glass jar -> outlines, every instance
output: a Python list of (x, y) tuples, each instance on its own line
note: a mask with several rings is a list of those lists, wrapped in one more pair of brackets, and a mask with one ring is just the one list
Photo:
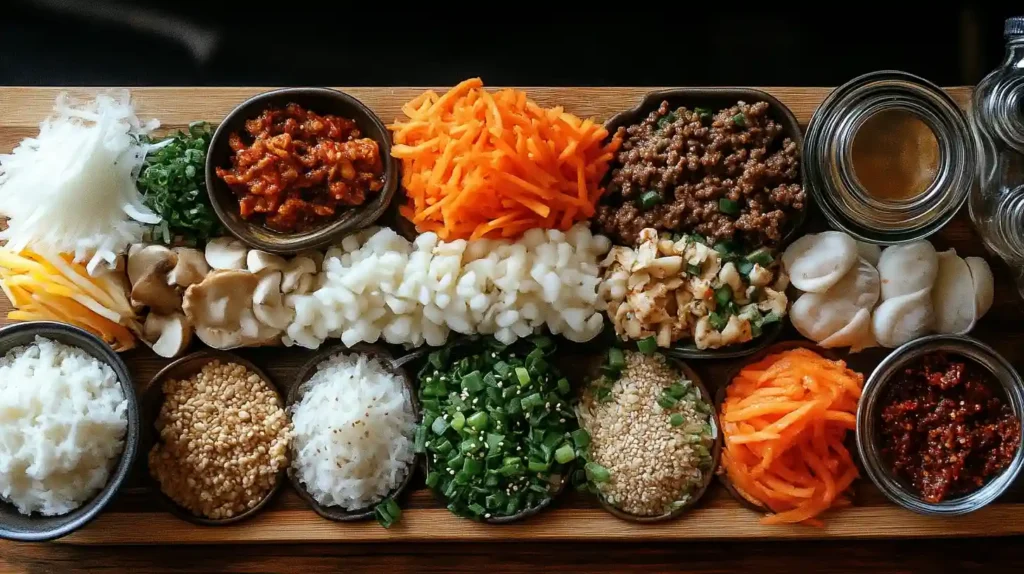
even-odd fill
[(969, 202), (970, 216), (986, 246), (1006, 262), (1015, 276), (1019, 292), (1024, 296), (1024, 16), (1007, 19), (1004, 29), (1006, 41), (1006, 56), (1002, 64), (979, 83), (974, 93), (971, 115), (971, 125), (978, 144), (978, 173), (979, 183)]
[[(922, 239), (936, 232), (952, 219), (969, 195), (975, 171), (975, 150), (967, 119), (955, 101), (937, 86), (919, 77), (900, 71), (880, 71), (858, 77), (833, 91), (815, 112), (808, 126), (804, 145), (808, 183), (814, 200), (834, 228), (844, 231), (861, 241), (887, 245), (906, 243)], [(929, 180), (921, 190), (905, 197), (884, 197), (866, 188), (856, 174), (853, 149), (858, 134), (871, 118), (895, 113), (910, 118), (927, 132), (935, 148), (934, 153), (904, 158), (905, 163), (921, 162), (920, 170), (929, 170)], [(894, 126), (891, 134), (882, 133), (882, 137), (907, 137)], [(879, 121), (870, 123), (872, 130), (879, 130)]]

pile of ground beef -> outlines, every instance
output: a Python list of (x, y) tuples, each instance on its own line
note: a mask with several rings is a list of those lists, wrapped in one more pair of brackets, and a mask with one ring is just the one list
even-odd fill
[[(783, 135), (783, 127), (768, 116), (768, 102), (749, 104), (742, 102), (712, 114), (710, 110), (679, 108), (672, 112), (667, 101), (640, 123), (618, 130), (623, 140), (605, 197), (597, 212), (596, 223), (601, 232), (622, 243), (634, 245), (642, 228), (653, 227), (661, 231), (698, 233), (712, 240), (737, 240), (750, 247), (778, 245), (799, 212), (805, 208), (805, 193), (800, 183), (799, 150), (796, 142)], [(659, 192), (662, 202), (647, 209), (641, 206), (640, 197), (649, 190)], [(739, 213), (729, 215), (719, 210), (722, 197), (735, 202)]]

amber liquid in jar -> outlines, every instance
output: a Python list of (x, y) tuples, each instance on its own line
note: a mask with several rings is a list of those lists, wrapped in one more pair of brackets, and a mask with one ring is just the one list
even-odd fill
[(925, 192), (934, 180), (939, 168), (939, 144), (934, 132), (924, 121), (911, 112), (899, 109), (887, 109), (870, 116), (861, 126), (854, 137), (851, 153), (854, 174), (865, 190), (876, 199), (883, 201), (905, 200), (913, 198)]

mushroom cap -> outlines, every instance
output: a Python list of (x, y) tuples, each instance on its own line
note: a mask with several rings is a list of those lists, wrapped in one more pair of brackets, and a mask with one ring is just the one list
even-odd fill
[(231, 237), (218, 237), (208, 242), (205, 251), (205, 259), (211, 268), (217, 270), (239, 270), (245, 268), (246, 260), (248, 249), (243, 243), (238, 240)]
[(146, 244), (133, 244), (129, 250), (126, 268), (129, 281), (133, 286), (141, 280), (143, 276), (158, 268), (166, 274), (176, 265), (178, 257), (172, 250), (162, 245)]
[(191, 344), (192, 334), (192, 329), (184, 314), (180, 312), (176, 312), (169, 315), (163, 315), (152, 313), (147, 317), (143, 328), (145, 341), (149, 344), (155, 353), (162, 357), (171, 358), (180, 354)]
[(260, 280), (258, 276), (247, 271), (231, 270), (212, 271), (201, 283), (190, 286), (186, 291), (183, 306), (186, 316), (195, 328), (196, 335), (208, 346), (219, 349), (229, 349), (242, 346), (254, 346), (278, 343), (282, 330), (262, 324), (256, 317), (253, 310), (254, 295)]
[(285, 293), (290, 293), (294, 291), (299, 287), (301, 279), (307, 275), (313, 275), (317, 273), (317, 266), (314, 260), (310, 258), (302, 256), (297, 256), (288, 263), (284, 270), (281, 286), (281, 291)]
[(283, 257), (259, 250), (250, 250), (247, 255), (246, 260), (247, 269), (252, 273), (260, 273), (266, 270), (282, 270), (289, 264)]
[(178, 260), (168, 276), (168, 283), (181, 288), (186, 288), (196, 283), (201, 282), (210, 271), (210, 267), (207, 262), (203, 253), (196, 249), (187, 247), (179, 247), (172, 249)]
[(265, 274), (260, 280), (254, 292), (253, 309), (256, 319), (265, 325), (282, 331), (287, 328), (294, 318), (294, 310), (285, 305), (280, 288), (282, 273), (278, 271)]

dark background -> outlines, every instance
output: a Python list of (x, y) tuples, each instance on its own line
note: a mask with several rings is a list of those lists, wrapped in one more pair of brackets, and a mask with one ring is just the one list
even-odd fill
[[(1002, 22), (1015, 11), (1012, 2), (822, 2), (801, 6), (794, 2), (743, 3), (718, 1), (626, 2), (589, 3), (573, 11), (560, 2), (417, 3), (419, 11), (391, 2), (314, 2), (306, 0), (262, 0), (266, 3), (228, 1), (0, 0), (0, 85), (449, 85), (478, 74), (490, 85), (836, 85), (862, 73), (879, 69), (903, 69), (944, 85), (973, 84), (999, 63), (1003, 51)], [(1024, 16), (1024, 2), (1017, 2), (1016, 13)]]

